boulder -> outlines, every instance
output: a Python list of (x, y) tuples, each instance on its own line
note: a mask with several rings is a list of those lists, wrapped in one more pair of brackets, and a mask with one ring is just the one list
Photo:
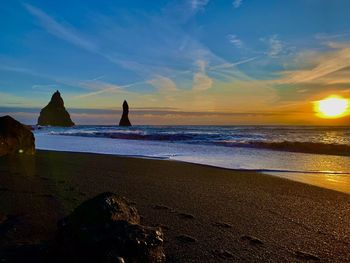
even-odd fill
[(110, 223), (116, 221), (125, 221), (134, 224), (140, 224), (140, 217), (136, 209), (128, 204), (128, 202), (123, 198), (119, 197), (112, 193), (106, 192), (84, 202), (75, 209), (68, 217), (63, 220), (67, 221), (64, 224), (68, 223), (75, 228), (79, 228), (81, 224), (82, 225), (97, 225), (106, 223)]
[(64, 106), (64, 102), (59, 91), (56, 91), (52, 96), (51, 100), (50, 101), (47, 106), (46, 106), (41, 110), (40, 115), (38, 119), (38, 125), (44, 126), (48, 126), (48, 125), (52, 126), (69, 127), (74, 126), (74, 124), (70, 117), (69, 113), (67, 111)]
[(0, 156), (8, 154), (35, 154), (35, 139), (33, 134), (27, 126), (22, 124), (9, 116), (0, 117)]
[(165, 262), (165, 258), (163, 246), (163, 234), (160, 228), (149, 227), (140, 225), (140, 217), (136, 209), (129, 204), (127, 200), (119, 197), (112, 193), (104, 193), (84, 202), (79, 206), (68, 216), (59, 222), (56, 239), (57, 254), (60, 262), (71, 261), (84, 262)]
[(132, 126), (128, 117), (129, 112), (129, 108), (128, 104), (126, 100), (124, 100), (122, 107), (123, 105), (123, 111), (121, 119), (120, 118), (119, 126)]

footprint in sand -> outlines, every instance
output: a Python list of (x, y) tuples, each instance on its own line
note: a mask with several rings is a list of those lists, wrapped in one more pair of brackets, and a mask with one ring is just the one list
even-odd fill
[(195, 217), (193, 215), (185, 213), (178, 213), (177, 215), (182, 219), (194, 219)]
[(310, 253), (305, 252), (301, 251), (295, 251), (294, 254), (295, 255), (297, 259), (305, 261), (320, 261), (320, 258), (317, 256)]
[(232, 225), (228, 224), (229, 223), (219, 222), (214, 222), (216, 223), (212, 223), (213, 226), (221, 228), (226, 228), (226, 229), (228, 228), (232, 228)]
[(259, 239), (255, 237), (246, 235), (245, 235), (241, 237), (240, 240), (242, 242), (247, 243), (251, 245), (263, 245), (263, 242)]
[(152, 208), (156, 210), (170, 210), (170, 208), (166, 206), (162, 205), (159, 205), (155, 204), (157, 205), (152, 205)]
[(176, 239), (181, 242), (184, 243), (193, 243), (197, 241), (195, 238), (188, 235), (183, 234), (178, 236), (177, 235)]
[(231, 259), (235, 256), (232, 253), (226, 250), (220, 249), (216, 249), (212, 251), (213, 255), (214, 255), (223, 259)]

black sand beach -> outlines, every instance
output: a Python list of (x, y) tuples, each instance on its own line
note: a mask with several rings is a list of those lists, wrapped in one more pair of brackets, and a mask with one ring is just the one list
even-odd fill
[(125, 197), (134, 203), (142, 216), (142, 224), (162, 226), (165, 234), (165, 250), (168, 262), (223, 262), (227, 261), (244, 262), (350, 262), (350, 196), (342, 193), (262, 174), (250, 172), (241, 172), (173, 161), (155, 160), (119, 157), (108, 155), (38, 151), (35, 156), (0, 157), (0, 262), (11, 262), (16, 258), (30, 262), (43, 252), (45, 241), (53, 239), (57, 221), (69, 213), (81, 202), (102, 192), (111, 191)]

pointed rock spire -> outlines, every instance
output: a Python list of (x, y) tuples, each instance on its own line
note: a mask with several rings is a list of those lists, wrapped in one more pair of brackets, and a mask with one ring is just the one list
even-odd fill
[(129, 120), (128, 115), (129, 111), (129, 107), (127, 102), (128, 101), (124, 100), (123, 105), (123, 113), (119, 123), (119, 126), (132, 126)]
[(38, 119), (38, 125), (45, 126), (49, 125), (52, 126), (56, 126), (67, 127), (74, 126), (74, 124), (71, 119), (69, 114), (66, 110), (64, 106), (64, 102), (59, 91), (57, 90), (52, 96), (52, 97), (48, 105), (41, 110), (40, 115)]

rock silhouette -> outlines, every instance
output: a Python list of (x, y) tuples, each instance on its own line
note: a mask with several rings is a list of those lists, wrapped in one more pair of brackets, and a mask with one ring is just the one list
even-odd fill
[(163, 246), (163, 234), (161, 228), (149, 227), (140, 225), (140, 217), (136, 209), (132, 206), (124, 199), (112, 193), (107, 192), (99, 195), (91, 199), (84, 202), (73, 211), (70, 215), (59, 222), (56, 239), (56, 253), (58, 262), (154, 262), (165, 262), (165, 258)]
[(27, 126), (22, 124), (9, 116), (0, 117), (0, 156), (8, 154), (17, 154), (15, 153), (24, 154), (35, 154), (35, 139), (33, 134)]
[(71, 119), (69, 114), (66, 110), (64, 106), (64, 102), (59, 91), (56, 91), (52, 96), (52, 97), (48, 105), (41, 110), (40, 115), (38, 119), (38, 125), (45, 126), (56, 126), (67, 127), (74, 126), (74, 124)]
[(129, 107), (127, 102), (128, 101), (124, 100), (123, 105), (123, 111), (122, 116), (119, 123), (119, 126), (132, 126), (129, 120), (128, 115), (129, 111)]

